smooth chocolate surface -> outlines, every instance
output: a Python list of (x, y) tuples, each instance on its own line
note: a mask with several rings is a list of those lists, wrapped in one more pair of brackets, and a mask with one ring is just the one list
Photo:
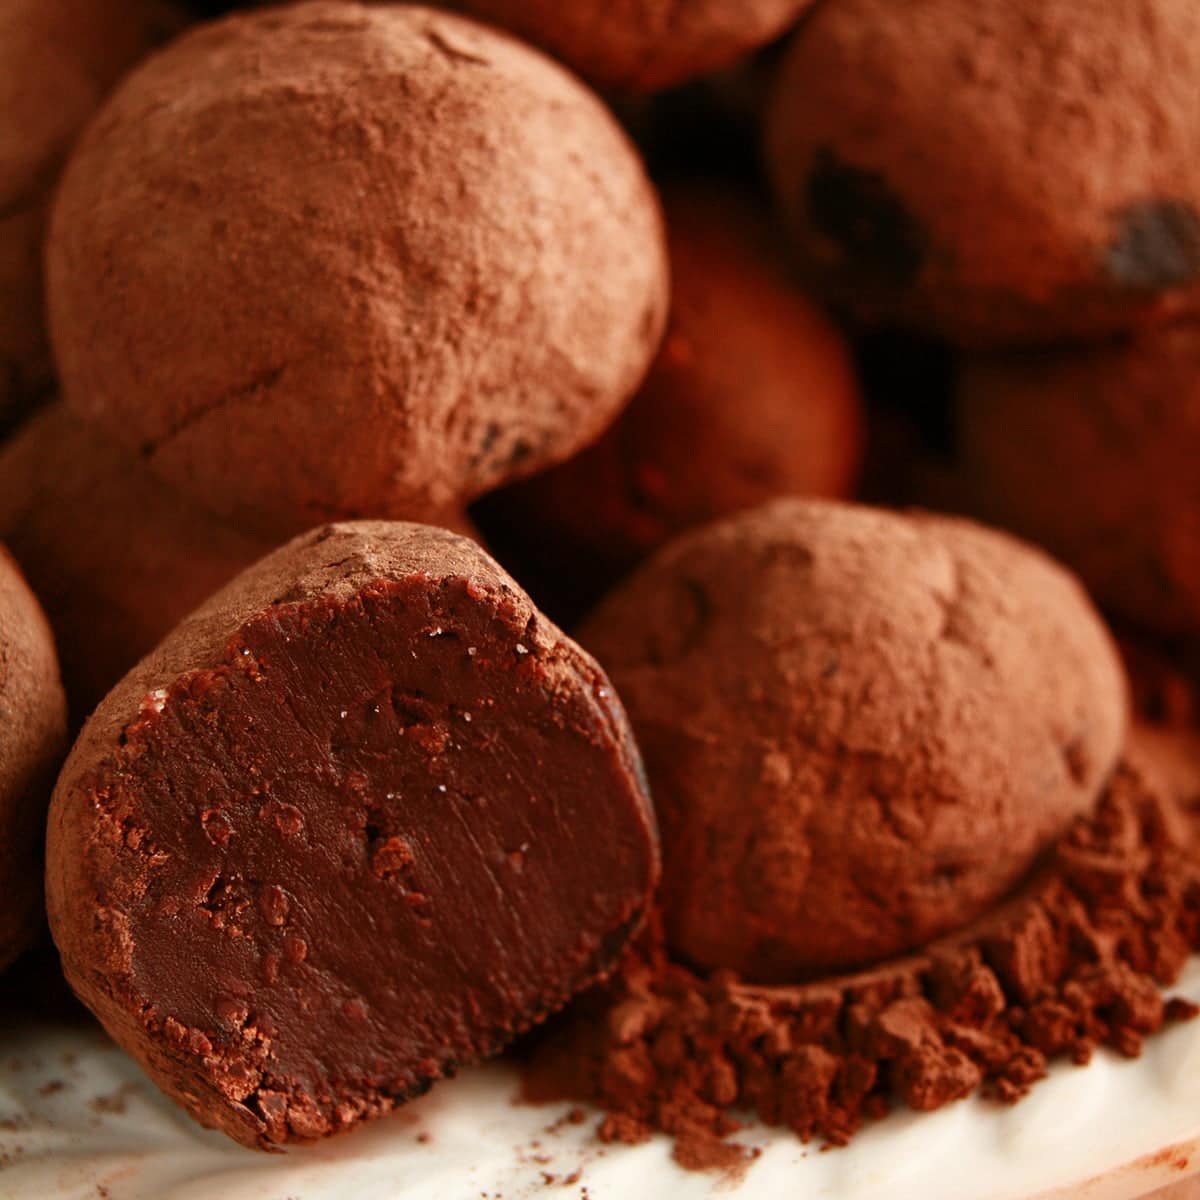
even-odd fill
[(116, 1039), (195, 1117), (252, 1146), (316, 1138), (386, 1111), (461, 1065), (492, 1053), (606, 972), (642, 916), (657, 875), (657, 838), (634, 747), (612, 689), (597, 665), (546, 621), (475, 543), (429, 526), (364, 523), (325, 528), (298, 539), (251, 569), (186, 622), (109, 696), (85, 729), (57, 788), (50, 824), (48, 888), (52, 926), (68, 978)]

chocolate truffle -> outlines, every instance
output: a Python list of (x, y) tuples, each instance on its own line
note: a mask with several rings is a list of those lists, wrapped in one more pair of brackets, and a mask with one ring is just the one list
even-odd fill
[(6, 541), (45, 606), (61, 653), (64, 679), (74, 718), (82, 720), (116, 682), (196, 606), (272, 548), (269, 544), (238, 532), (169, 489), (137, 458), (57, 404), (32, 417), (0, 451), (0, 540)]
[(26, 405), (51, 390), (52, 367), (43, 323), (42, 252), (48, 200), (65, 155), (78, 132), (116, 81), (176, 20), (159, 0), (6, 0), (0, 7), (0, 430), (10, 424)]
[(558, 460), (597, 436), (636, 388), (658, 345), (667, 306), (667, 272), (658, 205), (634, 150), (602, 104), (561, 68), (500, 32), (421, 7), (317, 2), (239, 14), (187, 34), (128, 78), (83, 139), (63, 178), (48, 247), (49, 312), (66, 400), (140, 453), (158, 474), (221, 514), (281, 535), (335, 516), (425, 517)]
[(453, 6), (499, 24), (555, 55), (586, 78), (603, 87), (643, 92), (662, 89), (719, 69), (786, 32), (813, 0), (744, 0), (734, 5), (725, 0), (602, 0), (574, 0), (569, 4), (552, 0), (458, 0)]
[(82, 732), (56, 788), (49, 825), (47, 888), (51, 926), (69, 981), (117, 1041), (193, 1116), (250, 1146), (318, 1138), (385, 1112), (463, 1064), (493, 1053), (607, 971), (644, 912), (657, 877), (657, 839), (637, 755), (618, 700), (597, 664), (536, 612), (524, 594), (473, 541), (428, 526), (366, 522), (328, 526), (304, 535), (258, 563), (197, 611), (110, 693)]
[(548, 557), (612, 579), (682, 530), (786, 494), (845, 497), (853, 487), (861, 451), (862, 409), (847, 347), (835, 328), (790, 282), (780, 266), (775, 230), (757, 206), (742, 193), (709, 185), (676, 188), (666, 199), (672, 281), (672, 308), (665, 342), (640, 393), (599, 442), (564, 464), (509, 490), (501, 505), (509, 523)]
[(9, 554), (0, 545), (0, 884), (5, 898), (0, 908), (0, 970), (32, 942), (42, 922), (42, 844), (44, 835), (46, 803), (66, 742), (66, 707), (50, 628), (35, 598)]
[(1200, 638), (1200, 324), (1187, 322), (1133, 339), (1084, 350), (1062, 350), (968, 358), (962, 375), (958, 410), (963, 474), (976, 512), (1042, 544), (1077, 570), (1102, 605), (1147, 631)]
[(627, 707), (645, 757), (664, 836), (664, 921), (673, 950), (700, 967), (728, 967), (759, 981), (784, 982), (816, 972), (859, 966), (893, 956), (968, 923), (1013, 888), (1074, 817), (1089, 810), (1121, 751), (1127, 720), (1126, 688), (1116, 649), (1076, 581), (1044, 555), (996, 532), (963, 521), (788, 498), (685, 535), (657, 554), (601, 606), (580, 635), (610, 673)]
[(768, 157), (775, 188), (804, 266), (823, 291), (866, 321), (903, 324), (969, 344), (1053, 341), (1130, 329), (1197, 305), (1200, 292), (1200, 6), (1180, 0), (1111, 3), (1106, 0), (1028, 0), (982, 5), (973, 0), (929, 0), (915, 7), (884, 0), (840, 0), (815, 7), (784, 60), (768, 119)]
[[(236, 529), (170, 489), (140, 460), (59, 404), (32, 417), (0, 452), (0, 540), (6, 541), (44, 605), (61, 651), (64, 679), (74, 718), (81, 722), (115, 683), (201, 602), (274, 547), (271, 543)], [(471, 525), (462, 514), (448, 514), (435, 522), (473, 537)]]

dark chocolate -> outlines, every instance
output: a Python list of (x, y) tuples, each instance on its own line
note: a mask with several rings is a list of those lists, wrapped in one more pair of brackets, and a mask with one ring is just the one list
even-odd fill
[(656, 835), (633, 743), (611, 686), (594, 662), (554, 628), (473, 542), (428, 526), (359, 523), (316, 530), (260, 562), (186, 622), (108, 697), (85, 729), (56, 791), (51, 820), (48, 885), (52, 926), (69, 981), (110, 1031), (192, 1115), (251, 1146), (323, 1137), (390, 1109), (465, 1063), (490, 1055), (607, 971), (642, 916), (657, 875)]

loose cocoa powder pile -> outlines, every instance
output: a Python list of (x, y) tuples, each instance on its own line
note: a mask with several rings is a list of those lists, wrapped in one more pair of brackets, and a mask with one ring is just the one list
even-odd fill
[(1057, 1056), (1085, 1064), (1099, 1045), (1136, 1057), (1146, 1036), (1198, 1011), (1189, 1001), (1163, 999), (1158, 988), (1175, 981), (1190, 952), (1200, 949), (1200, 861), (1196, 815), (1186, 816), (1149, 764), (1132, 755), (1117, 770), (1094, 815), (1076, 821), (1020, 896), (970, 929), (914, 957), (864, 973), (790, 987), (751, 986), (724, 972), (703, 977), (668, 959), (656, 932), (646, 935), (611, 982), (593, 993), (534, 1052), (526, 1068), (526, 1095), (536, 1101), (568, 1097), (594, 1101), (609, 1110), (598, 1132), (603, 1141), (634, 1143), (660, 1130), (674, 1136), (676, 1161), (691, 1168), (736, 1168), (754, 1152), (730, 1139), (747, 1113), (801, 1137), (843, 1145), (870, 1119), (882, 1116), (896, 1103), (927, 1112), (976, 1092), (1010, 1103), (1024, 1095)]

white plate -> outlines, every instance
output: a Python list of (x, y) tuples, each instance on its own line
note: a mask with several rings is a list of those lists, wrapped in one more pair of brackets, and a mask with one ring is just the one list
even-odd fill
[[(1200, 1019), (1150, 1039), (1142, 1058), (1130, 1062), (1103, 1052), (1085, 1069), (1062, 1065), (1012, 1109), (974, 1099), (925, 1116), (900, 1111), (864, 1131), (848, 1148), (822, 1152), (778, 1131), (755, 1129), (749, 1138), (764, 1151), (740, 1180), (683, 1171), (672, 1163), (665, 1138), (637, 1147), (601, 1147), (593, 1139), (594, 1120), (575, 1126), (563, 1120), (568, 1106), (532, 1108), (514, 1103), (517, 1076), (503, 1063), (467, 1072), (389, 1118), (323, 1144), (273, 1156), (249, 1151), (198, 1127), (158, 1093), (133, 1062), (96, 1032), (63, 1027), (17, 1028), (0, 1035), (0, 1196), (7, 1200), (445, 1200), (588, 1200), (998, 1200), (1131, 1200), (1172, 1184), (1171, 1200), (1193, 1200), (1200, 1192), (1184, 1180), (1200, 1169)], [(1195, 959), (1175, 992), (1200, 1001), (1200, 959)]]

